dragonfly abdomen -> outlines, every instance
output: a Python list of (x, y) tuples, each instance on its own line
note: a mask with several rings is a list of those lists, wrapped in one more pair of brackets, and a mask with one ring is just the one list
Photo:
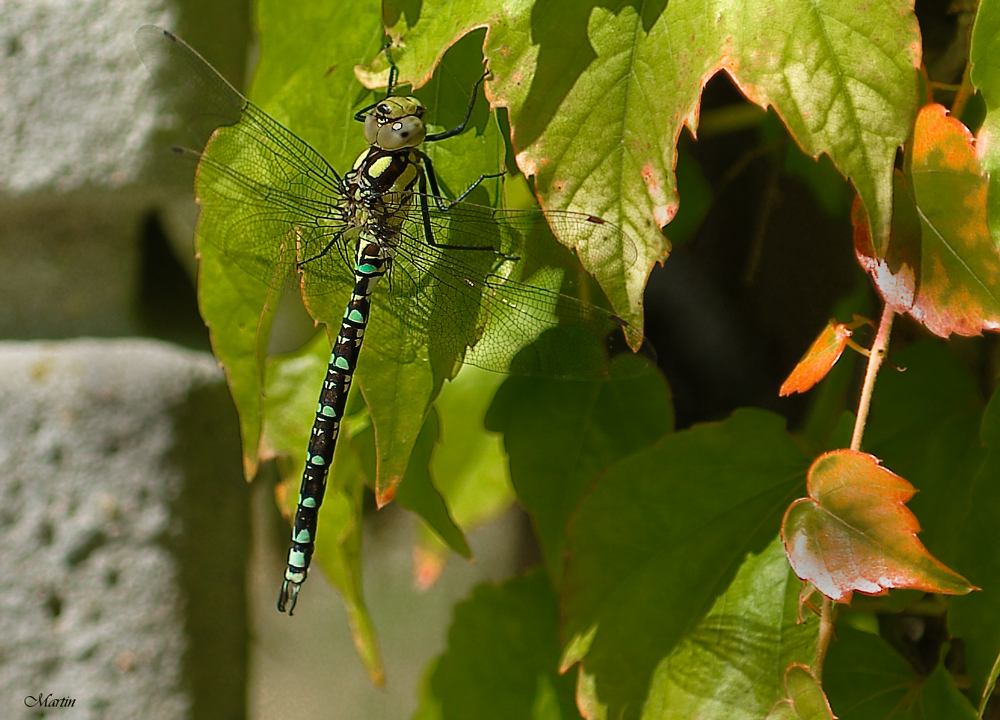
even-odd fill
[(309, 441), (285, 575), (278, 602), (278, 610), (293, 613), (300, 587), (306, 578), (314, 549), (318, 515), (324, 496), (327, 478), (332, 462), (346, 402), (369, 317), (372, 293), (375, 286), (391, 265), (391, 253), (383, 244), (363, 237), (359, 239), (355, 262), (355, 285), (333, 348)]

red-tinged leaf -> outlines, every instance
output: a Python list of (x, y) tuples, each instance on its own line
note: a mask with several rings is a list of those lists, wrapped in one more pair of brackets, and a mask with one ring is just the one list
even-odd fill
[(876, 286), (886, 303), (899, 313), (906, 313), (914, 304), (920, 266), (921, 233), (919, 217), (910, 192), (906, 186), (903, 174), (897, 169), (893, 174), (893, 185), (894, 199), (889, 243), (884, 255), (877, 255), (872, 244), (867, 216), (860, 199), (855, 199), (852, 211), (852, 222), (854, 226), (854, 241), (856, 256), (860, 264), (873, 279)]
[(890, 243), (885, 255), (878, 255), (869, 238), (867, 221), (859, 203), (854, 206), (855, 246), (859, 261), (874, 279), (886, 302), (898, 312), (910, 314), (939, 336), (980, 334), (984, 329), (1000, 329), (1000, 253), (990, 234), (987, 219), (987, 180), (980, 168), (971, 134), (961, 122), (948, 116), (945, 107), (934, 104), (924, 107), (918, 115), (911, 148), (908, 153), (906, 174), (896, 172), (894, 205)]
[(445, 545), (431, 536), (424, 535), (422, 544), (415, 544), (413, 548), (413, 572), (414, 586), (421, 591), (429, 590), (438, 580), (446, 564), (448, 549)]
[(787, 697), (775, 704), (765, 720), (831, 720), (835, 718), (822, 688), (806, 666), (794, 662), (787, 669), (785, 675), (785, 688)]
[(874, 456), (849, 450), (838, 450), (822, 455), (810, 467), (807, 488), (810, 497), (798, 500), (787, 509), (782, 525), (782, 536), (789, 561), (799, 578), (814, 584), (824, 595), (839, 602), (849, 602), (854, 591), (870, 594), (882, 594), (891, 588), (910, 588), (949, 594), (965, 594), (974, 589), (966, 580), (932, 557), (916, 537), (919, 527), (917, 520), (904, 506), (916, 491), (907, 481), (881, 466)]
[(828, 324), (810, 347), (803, 358), (796, 366), (780, 388), (779, 395), (784, 396), (798, 392), (805, 392), (825, 377), (840, 357), (852, 332), (846, 325), (829, 320)]

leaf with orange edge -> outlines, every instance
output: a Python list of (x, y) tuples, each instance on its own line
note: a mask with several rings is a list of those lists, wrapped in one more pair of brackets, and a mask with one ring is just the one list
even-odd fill
[(1000, 252), (990, 235), (987, 219), (987, 177), (982, 174), (971, 132), (942, 106), (933, 103), (920, 110), (907, 156), (905, 175), (896, 171), (894, 207), (889, 248), (883, 256), (877, 253), (871, 244), (865, 213), (857, 202), (852, 218), (855, 224), (855, 249), (860, 263), (872, 276), (885, 301), (897, 312), (910, 314), (938, 336), (947, 337), (953, 333), (969, 336), (1000, 328)]
[(909, 588), (948, 594), (965, 594), (977, 588), (931, 556), (916, 536), (919, 526), (917, 519), (904, 506), (916, 491), (910, 483), (881, 466), (874, 456), (850, 450), (836, 450), (820, 456), (810, 468), (807, 484), (809, 497), (797, 500), (786, 511), (781, 531), (787, 557), (798, 577), (813, 584), (823, 594), (837, 602), (849, 602), (853, 591), (876, 595), (885, 593), (889, 588)]
[(834, 720), (834, 716), (822, 687), (807, 667), (799, 663), (793, 663), (786, 669), (785, 678), (786, 698), (777, 702), (768, 714), (766, 720)]
[[(861, 5), (834, 0), (675, 0), (647, 3), (582, 3), (577, 0), (463, 0), (424, 0), (420, 3), (386, 0), (383, 13), (401, 78), (423, 84), (446, 48), (472, 29), (487, 28), (483, 47), (490, 71), (485, 90), (493, 105), (507, 107), (517, 165), (527, 175), (533, 175), (542, 205), (547, 209), (576, 210), (598, 215), (621, 226), (636, 242), (637, 260), (625, 270), (627, 294), (608, 293), (617, 314), (638, 326), (644, 285), (653, 263), (663, 260), (669, 246), (659, 230), (672, 220), (680, 203), (675, 175), (677, 141), (684, 126), (697, 131), (703, 89), (714, 74), (724, 70), (754, 104), (775, 108), (799, 145), (812, 157), (827, 153), (841, 173), (850, 178), (868, 210), (878, 249), (888, 243), (892, 201), (891, 173), (896, 151), (908, 136), (918, 106), (917, 69), (921, 63), (921, 39), (911, 0), (889, 0)], [(602, 262), (613, 256), (613, 248), (592, 247), (588, 238), (562, 237), (564, 243), (577, 247), (585, 267), (600, 278)], [(370, 87), (384, 82), (389, 69), (382, 57), (358, 73)]]
[[(824, 378), (839, 359), (844, 349), (849, 343), (854, 328), (863, 323), (871, 323), (867, 320), (856, 316), (851, 324), (838, 323), (832, 318), (779, 389), (779, 395), (783, 396), (807, 391)], [(853, 348), (861, 350), (858, 346), (852, 343)]]

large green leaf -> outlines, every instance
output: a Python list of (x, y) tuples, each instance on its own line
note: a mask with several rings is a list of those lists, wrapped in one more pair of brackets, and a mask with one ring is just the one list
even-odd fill
[(467, 558), (471, 558), (471, 552), (464, 534), (453, 518), (445, 499), (433, 484), (430, 469), (431, 456), (440, 437), (440, 424), (439, 415), (436, 409), (430, 413), (421, 430), (406, 470), (405, 481), (400, 487), (396, 497), (401, 506), (420, 515), (428, 526), (434, 530), (437, 536), (456, 552)]
[[(675, 179), (676, 143), (683, 126), (697, 127), (701, 89), (714, 73), (725, 69), (754, 103), (775, 107), (801, 146), (812, 156), (827, 152), (840, 170), (852, 180), (871, 216), (878, 249), (888, 243), (892, 196), (891, 171), (896, 150), (907, 137), (916, 110), (919, 33), (911, 4), (903, 0), (868, 5), (863, 12), (838, 0), (824, 2), (739, 0), (708, 4), (700, 0), (674, 0), (637, 6), (623, 1), (611, 5), (564, 0), (536, 5), (526, 0), (452, 2), (433, 0), (417, 5), (402, 0), (386, 4), (386, 25), (403, 50), (397, 54), (403, 76), (422, 82), (450, 43), (475, 27), (488, 27), (485, 50), (492, 76), (487, 89), (493, 103), (509, 108), (517, 163), (526, 174), (535, 175), (543, 207), (587, 211), (621, 225), (640, 245), (639, 259), (629, 273), (626, 296), (605, 287), (618, 312), (631, 321), (638, 315), (644, 281), (653, 263), (662, 259), (668, 246), (658, 231), (674, 217), (678, 204)], [(590, 260), (606, 252), (583, 243), (578, 246), (585, 266), (594, 271)]]
[(799, 592), (801, 584), (789, 569), (779, 537), (775, 538), (762, 554), (747, 556), (730, 586), (716, 599), (709, 612), (657, 667), (643, 714), (644, 720), (657, 720), (661, 718), (697, 718), (701, 720), (760, 720), (783, 695), (783, 676), (789, 663), (811, 663), (814, 654), (818, 624), (814, 615), (807, 617), (805, 622), (799, 623)]
[(446, 499), (460, 527), (470, 529), (496, 519), (508, 510), (515, 500), (507, 470), (507, 461), (500, 438), (484, 426), (488, 407), (505, 376), (470, 366), (464, 366), (454, 381), (447, 383), (435, 405), (441, 415), (442, 437), (431, 461), (435, 482)]
[(439, 658), (424, 690), (418, 717), (435, 717), (444, 720), (510, 720), (514, 718), (530, 718), (534, 720), (567, 720), (580, 717), (573, 704), (573, 677), (558, 674), (559, 647), (557, 602), (544, 573), (536, 570), (526, 577), (508, 581), (501, 586), (483, 585), (477, 587), (470, 599), (456, 606), (445, 653)]
[(656, 666), (695, 628), (714, 600), (728, 585), (749, 552), (761, 552), (776, 535), (784, 508), (802, 491), (809, 460), (785, 432), (783, 419), (764, 411), (743, 409), (722, 423), (702, 425), (668, 436), (655, 445), (612, 467), (585, 498), (572, 522), (563, 601), (568, 646), (563, 663), (583, 660), (583, 671), (595, 677), (597, 697), (609, 707), (610, 717), (638, 718)]
[(838, 638), (831, 645), (824, 672), (824, 686), (835, 714), (841, 720), (973, 720), (977, 717), (975, 710), (957, 688), (949, 673), (940, 663), (928, 677), (920, 678), (910, 665), (880, 638), (840, 624), (838, 628)]
[[(979, 704), (987, 700), (997, 673), (997, 658), (1000, 653), (1000, 617), (997, 612), (997, 600), (1000, 596), (1000, 550), (996, 542), (996, 523), (1000, 513), (1000, 429), (1000, 391), (996, 391), (983, 416), (981, 438), (988, 451), (978, 470), (968, 483), (952, 488), (964, 502), (965, 514), (955, 518), (953, 528), (958, 536), (955, 565), (961, 568), (983, 588), (981, 592), (954, 601), (949, 612), (949, 627), (954, 634), (965, 641), (971, 697)], [(964, 472), (960, 477), (969, 477)]]
[(200, 311), (209, 329), (214, 354), (225, 369), (227, 379), (239, 416), (243, 449), (244, 474), (250, 479), (256, 474), (263, 422), (261, 402), (264, 383), (263, 359), (266, 354), (267, 342), (276, 309), (276, 295), (244, 273), (233, 273), (226, 258), (211, 245), (199, 243), (198, 300)]
[[(487, 419), (487, 426), (503, 433), (505, 448), (510, 456), (511, 478), (520, 501), (532, 516), (550, 574), (557, 586), (561, 582), (567, 539), (567, 525), (584, 494), (602, 472), (616, 462), (649, 445), (671, 430), (673, 414), (668, 388), (659, 373), (651, 369), (639, 376), (591, 382), (562, 381), (515, 377), (507, 380), (497, 393)], [(641, 362), (631, 358), (622, 358), (631, 362)]]

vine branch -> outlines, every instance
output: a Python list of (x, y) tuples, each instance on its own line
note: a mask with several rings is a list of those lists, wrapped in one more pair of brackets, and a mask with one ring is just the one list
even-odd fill
[(876, 376), (885, 356), (889, 340), (894, 312), (887, 303), (883, 309), (877, 333), (869, 354), (867, 368), (858, 408), (857, 416), (850, 448), (859, 452), (866, 423)]
[(834, 633), (834, 616), (833, 601), (824, 596), (822, 603), (820, 617), (820, 625), (815, 658), (810, 670), (817, 682), (821, 684), (825, 656)]
[[(887, 303), (883, 309), (876, 336), (868, 356), (866, 372), (858, 407), (857, 416), (851, 443), (851, 450), (860, 451), (861, 444), (870, 406), (876, 376), (885, 357), (888, 345), (894, 313)], [(825, 657), (835, 630), (835, 610), (833, 601), (824, 596), (820, 613), (820, 624), (815, 659), (810, 669), (817, 682), (821, 683)]]

